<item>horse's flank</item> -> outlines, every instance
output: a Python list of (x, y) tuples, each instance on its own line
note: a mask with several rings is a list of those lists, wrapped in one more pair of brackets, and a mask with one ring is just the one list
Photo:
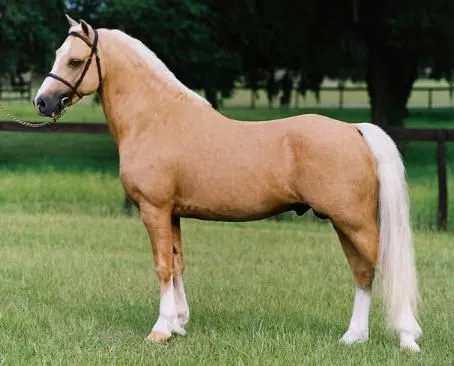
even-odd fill
[[(317, 115), (306, 115), (267, 122), (247, 123), (226, 118), (213, 109), (205, 100), (181, 84), (157, 57), (139, 42), (117, 31), (100, 30), (100, 44), (108, 62), (102, 97), (102, 104), (113, 135), (117, 141), (120, 153), (120, 169), (122, 180), (131, 198), (140, 204), (141, 200), (151, 200), (154, 205), (173, 205), (173, 212), (179, 216), (218, 220), (251, 220), (266, 217), (303, 203), (328, 216), (336, 215), (335, 207), (340, 204), (350, 207), (349, 197), (353, 195), (366, 199), (376, 183), (367, 172), (374, 170), (374, 160), (355, 126)], [(338, 195), (339, 190), (350, 194)], [(352, 192), (352, 183), (357, 188)], [(352, 175), (358, 182), (352, 182)]]

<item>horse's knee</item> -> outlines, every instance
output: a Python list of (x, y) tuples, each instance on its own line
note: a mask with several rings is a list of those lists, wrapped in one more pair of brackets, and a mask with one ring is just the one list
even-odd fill
[(173, 271), (171, 267), (171, 266), (162, 263), (158, 263), (156, 266), (155, 270), (158, 278), (160, 281), (166, 283), (170, 281), (172, 274), (173, 276)]
[(183, 250), (181, 242), (181, 236), (180, 219), (177, 217), (173, 217), (172, 221), (173, 227), (172, 225), (173, 235), (173, 258), (174, 272), (175, 276), (183, 275), (184, 267)]
[(174, 271), (176, 276), (178, 275), (182, 275), (184, 271), (184, 265), (183, 256), (181, 252), (180, 253), (174, 254)]
[(372, 286), (375, 274), (375, 267), (374, 269), (372, 265), (368, 268), (354, 269), (352, 270), (355, 280), (357, 287), (364, 289), (370, 289)]
[(364, 256), (357, 250), (353, 251), (346, 251), (347, 259), (349, 263), (354, 276), (355, 281), (358, 287), (364, 289), (370, 289), (372, 285), (374, 279), (375, 273), (375, 266)]

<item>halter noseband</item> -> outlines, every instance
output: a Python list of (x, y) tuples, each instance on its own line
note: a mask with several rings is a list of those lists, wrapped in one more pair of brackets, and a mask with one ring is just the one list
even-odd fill
[(51, 77), (61, 82), (67, 86), (71, 89), (71, 94), (67, 98), (71, 101), (73, 96), (77, 95), (81, 100), (82, 96), (77, 90), (82, 82), (85, 75), (90, 67), (93, 56), (95, 55), (98, 74), (99, 81), (98, 92), (102, 85), (102, 78), (100, 61), (97, 50), (98, 38), (98, 34), (97, 30), (94, 30), (94, 40), (93, 45), (84, 37), (80, 34), (74, 31), (69, 33), (70, 36), (74, 36), (79, 38), (85, 42), (89, 46), (91, 50), (90, 56), (88, 58), (84, 68), (77, 82), (73, 85), (69, 82), (59, 76), (52, 73), (48, 73), (47, 76)]

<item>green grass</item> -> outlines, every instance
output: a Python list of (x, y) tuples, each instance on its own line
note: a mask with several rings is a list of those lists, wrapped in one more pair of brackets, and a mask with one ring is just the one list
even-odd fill
[[(379, 296), (375, 297), (371, 319), (371, 342), (352, 348), (338, 346), (337, 341), (347, 326), (350, 315), (354, 288), (352, 277), (335, 234), (329, 225), (307, 217), (280, 222), (265, 221), (241, 224), (210, 223), (187, 220), (183, 221), (183, 237), (187, 264), (186, 283), (192, 314), (186, 338), (177, 337), (166, 345), (151, 345), (144, 341), (157, 316), (159, 297), (149, 242), (144, 228), (137, 216), (130, 218), (121, 215), (123, 191), (118, 179), (118, 158), (114, 143), (109, 135), (9, 133), (0, 134), (0, 225), (2, 236), (0, 248), (0, 365), (33, 364), (149, 364), (220, 365), (229, 364), (286, 365), (405, 364), (438, 365), (451, 363), (454, 356), (452, 318), (454, 249), (450, 235), (431, 231), (436, 222), (437, 187), (434, 143), (408, 143), (403, 150), (409, 178), (417, 257), (423, 302), (421, 316), (424, 332), (421, 354), (410, 356), (398, 352), (396, 336), (385, 331)], [(421, 110), (412, 110), (408, 126), (449, 126), (452, 115), (449, 109), (429, 113)], [(234, 118), (255, 120), (276, 118), (305, 111), (227, 109), (222, 112)], [(70, 109), (64, 117), (66, 121), (104, 121), (100, 108), (85, 104)], [(352, 122), (368, 120), (367, 109), (338, 111), (325, 109), (321, 113)], [(11, 103), (7, 106), (28, 120), (35, 114), (29, 105)], [(453, 190), (454, 147), (448, 144), (448, 173), (449, 191)], [(451, 221), (454, 213), (454, 205), (449, 205)]]
[(374, 298), (371, 319), (371, 342), (353, 347), (341, 347), (336, 343), (348, 324), (354, 289), (352, 277), (334, 232), (328, 224), (259, 222), (242, 224), (209, 223), (186, 220), (183, 224), (184, 245), (186, 249), (186, 286), (191, 309), (191, 320), (187, 327), (188, 336), (175, 338), (167, 345), (151, 345), (144, 341), (158, 315), (158, 284), (154, 273), (148, 239), (141, 223), (135, 218), (88, 215), (1, 213), (2, 235), (0, 278), (0, 353), (6, 365), (25, 364), (57, 364), (100, 365), (110, 364), (195, 365), (241, 364), (254, 365), (321, 365), (362, 365), (401, 364), (440, 365), (450, 363), (454, 357), (452, 320), (454, 253), (451, 238), (446, 234), (417, 232), (415, 238), (423, 303), (421, 313), (424, 335), (421, 341), (422, 352), (418, 355), (405, 355), (398, 352), (397, 337), (385, 331), (379, 291)]
[[(104, 122), (105, 118), (100, 106), (92, 102), (92, 98), (87, 96), (87, 100), (80, 102), (73, 106), (59, 119), (58, 123), (65, 122)], [(44, 121), (48, 118), (37, 115), (31, 102), (4, 102), (0, 101), (0, 102), (8, 111), (10, 113), (22, 119), (33, 121)], [(9, 118), (3, 114), (2, 110), (0, 110), (0, 120), (8, 120)]]

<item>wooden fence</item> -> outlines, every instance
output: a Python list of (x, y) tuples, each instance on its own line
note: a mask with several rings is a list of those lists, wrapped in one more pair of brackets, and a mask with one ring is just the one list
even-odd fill
[(32, 100), (32, 82), (28, 82), (21, 85), (11, 86), (7, 86), (0, 84), (0, 100), (5, 101), (26, 101), (28, 102)]
[[(447, 183), (446, 152), (445, 143), (449, 141), (454, 141), (454, 129), (424, 129), (395, 128), (386, 130), (395, 141), (433, 141), (437, 142), (438, 189), (438, 214), (437, 221), (439, 230), (447, 230), (448, 222), (448, 196)], [(5, 131), (41, 133), (108, 133), (107, 123), (59, 123), (39, 128), (28, 128), (11, 121), (0, 121), (0, 131)], [(130, 214), (132, 209), (130, 201), (125, 196), (124, 207), (126, 213)]]
[[(433, 108), (433, 92), (445, 92), (449, 93), (449, 99), (452, 100), (454, 90), (453, 86), (442, 86), (424, 87), (420, 87), (416, 86), (412, 88), (412, 93), (417, 92), (423, 92), (427, 93), (427, 102), (426, 106), (429, 110)], [(356, 86), (348, 87), (340, 85), (341, 86), (326, 87), (322, 87), (320, 90), (321, 92), (325, 91), (330, 92), (336, 92), (339, 94), (338, 105), (339, 109), (343, 109), (345, 104), (344, 99), (345, 93), (352, 92), (362, 92), (367, 93), (367, 87), (363, 86)], [(298, 93), (295, 98), (295, 105), (298, 106)], [(322, 105), (324, 103), (319, 103)]]
[[(307, 99), (294, 89), (292, 91), (292, 95), (289, 107), (294, 108), (320, 107), (327, 108), (334, 108), (343, 109), (347, 107), (370, 107), (366, 86), (346, 86), (338, 85), (336, 86), (322, 86), (320, 89), (320, 102), (314, 101), (308, 104), (301, 102)], [(410, 98), (408, 105), (409, 108), (414, 107), (432, 109), (438, 107), (445, 107), (452, 108), (454, 100), (454, 85), (450, 86), (413, 86), (411, 97), (417, 93), (425, 93), (426, 97), (420, 99), (420, 103), (413, 105)], [(239, 87), (234, 90), (250, 93), (250, 97), (240, 101), (235, 101), (235, 97), (221, 100), (221, 104), (227, 107), (248, 107), (252, 109), (258, 107), (258, 101), (257, 97), (259, 92), (263, 99), (259, 106), (264, 107), (274, 108), (278, 105), (279, 97), (276, 98), (271, 106), (268, 104), (264, 89), (260, 89), (257, 94), (244, 87)], [(362, 102), (355, 102), (352, 104), (346, 101), (349, 93), (359, 93), (365, 97)], [(445, 104), (434, 105), (434, 93), (445, 93)], [(337, 98), (328, 98), (332, 102), (326, 102), (326, 97), (328, 93), (337, 94)]]

